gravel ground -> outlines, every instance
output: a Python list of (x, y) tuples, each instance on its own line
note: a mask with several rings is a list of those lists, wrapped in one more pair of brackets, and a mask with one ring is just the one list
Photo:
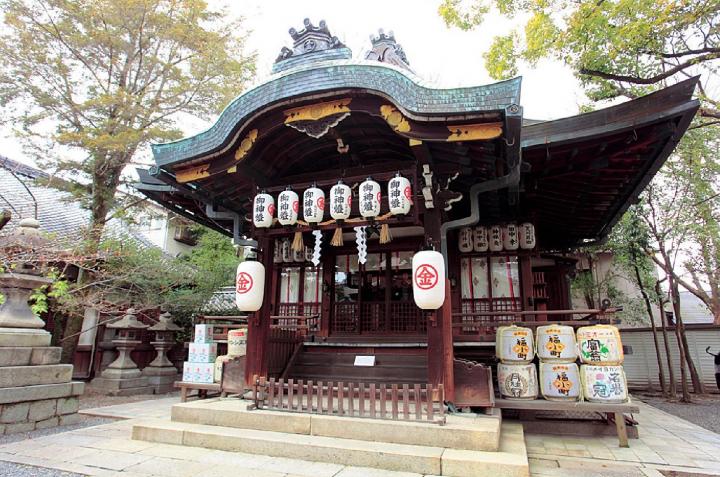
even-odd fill
[(0, 474), (4, 477), (73, 477), (84, 477), (80, 474), (70, 473), (52, 469), (42, 468), (0, 461)]
[(638, 395), (634, 395), (646, 403), (674, 415), (684, 419), (711, 431), (720, 433), (720, 395), (716, 394), (699, 396), (693, 396), (693, 403), (689, 404), (678, 402), (669, 402), (657, 395)]

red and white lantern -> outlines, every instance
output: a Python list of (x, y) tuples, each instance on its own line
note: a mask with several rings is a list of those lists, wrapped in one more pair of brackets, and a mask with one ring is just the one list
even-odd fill
[(473, 231), (473, 248), (475, 252), (486, 252), (489, 246), (488, 241), (488, 231), (486, 227), (482, 226), (476, 226)]
[(489, 244), (488, 244), (490, 252), (498, 252), (503, 250), (503, 229), (500, 225), (496, 225), (489, 228)]
[(388, 203), (391, 214), (396, 215), (406, 215), (410, 210), (412, 203), (412, 188), (409, 180), (398, 173), (397, 175), (388, 182)]
[(464, 227), (459, 230), (458, 237), (458, 248), (461, 253), (467, 253), (473, 251), (473, 231), (471, 227)]
[(340, 181), (330, 189), (330, 214), (333, 219), (338, 220), (345, 220), (349, 218), (351, 213), (352, 197), (352, 192), (350, 187), (341, 181)]
[(256, 228), (267, 228), (272, 226), (275, 209), (275, 203), (273, 197), (266, 193), (263, 192), (256, 195), (254, 199), (253, 208), (253, 223)]
[(325, 204), (325, 193), (320, 189), (314, 186), (305, 190), (303, 196), (303, 216), (305, 221), (309, 223), (319, 223), (323, 220)]
[(417, 306), (422, 309), (431, 310), (440, 308), (443, 304), (445, 299), (445, 288), (446, 276), (444, 259), (441, 253), (434, 251), (422, 251), (417, 253), (413, 256), (412, 263), (413, 297)]
[(372, 218), (379, 215), (381, 207), (381, 186), (371, 178), (369, 178), (360, 185), (359, 202), (360, 214), (366, 218)]
[(520, 248), (525, 249), (533, 249), (536, 245), (536, 241), (535, 228), (533, 224), (528, 222), (520, 224), (519, 231), (519, 240)]
[(518, 228), (516, 224), (511, 223), (503, 226), (503, 246), (505, 250), (517, 250), (519, 246), (519, 239)]
[(279, 194), (278, 199), (278, 220), (282, 226), (287, 226), (295, 225), (297, 221), (299, 208), (299, 197), (297, 193), (288, 188)]
[(240, 311), (249, 312), (253, 312), (257, 311), (262, 307), (265, 283), (265, 269), (261, 262), (253, 261), (244, 261), (239, 264), (237, 269), (235, 286), (236, 296), (236, 305)]

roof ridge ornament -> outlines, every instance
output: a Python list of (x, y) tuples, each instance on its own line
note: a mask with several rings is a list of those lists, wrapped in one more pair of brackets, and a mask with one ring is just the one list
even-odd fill
[(282, 48), (280, 54), (275, 61), (275, 63), (308, 54), (329, 50), (345, 48), (347, 47), (335, 36), (330, 33), (325, 20), (321, 20), (318, 26), (313, 25), (307, 17), (304, 21), (304, 28), (298, 32), (295, 28), (289, 28), (289, 33), (294, 42), (292, 49), (287, 47)]
[(379, 29), (377, 35), (371, 35), (370, 40), (372, 44), (372, 49), (366, 55), (365, 59), (369, 60), (373, 60), (394, 65), (411, 71), (407, 57), (401, 45), (396, 42), (393, 31), (385, 33), (383, 29)]

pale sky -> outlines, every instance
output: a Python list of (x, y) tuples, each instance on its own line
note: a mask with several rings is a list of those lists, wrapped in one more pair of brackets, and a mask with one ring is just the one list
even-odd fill
[[(288, 33), (290, 26), (300, 30), (303, 26), (303, 18), (309, 18), (316, 26), (323, 18), (332, 33), (352, 49), (354, 57), (361, 58), (370, 46), (369, 35), (377, 33), (378, 28), (394, 32), (396, 39), (402, 46), (414, 71), (422, 78), (440, 87), (449, 87), (485, 84), (493, 82), (485, 71), (482, 55), (488, 48), (494, 35), (506, 33), (513, 26), (522, 24), (522, 18), (510, 23), (495, 16), (489, 16), (484, 24), (470, 32), (447, 28), (437, 13), (439, 0), (366, 0), (359, 2), (332, 0), (307, 0), (302, 2), (286, 0), (250, 0), (234, 1), (210, 0), (211, 5), (228, 5), (232, 12), (246, 17), (246, 25), (251, 31), (247, 47), (258, 52), (257, 70), (259, 79), (268, 74), (274, 60), (283, 46), (291, 46), (292, 41)], [(521, 101), (526, 117), (537, 119), (553, 119), (577, 114), (580, 105), (587, 102), (578, 83), (569, 69), (558, 62), (542, 61), (535, 68), (521, 67), (520, 73), (523, 77)], [(26, 154), (8, 128), (0, 129), (0, 154), (25, 163), (34, 164), (33, 158)], [(210, 124), (200, 121), (188, 121), (180, 126), (189, 136), (207, 128)], [(141, 155), (147, 157), (149, 151), (141, 151)]]

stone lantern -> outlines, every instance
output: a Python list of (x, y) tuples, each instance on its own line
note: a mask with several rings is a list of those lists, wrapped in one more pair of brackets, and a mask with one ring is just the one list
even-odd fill
[(51, 335), (44, 328), (44, 321), (32, 311), (28, 303), (33, 290), (51, 284), (52, 280), (43, 277), (43, 251), (47, 246), (47, 242), (40, 234), (39, 221), (27, 218), (20, 221), (17, 228), (11, 233), (0, 238), (0, 254), (11, 259), (11, 268), (0, 275), (0, 293), (5, 298), (0, 308), (0, 394), (2, 401), (0, 412), (0, 426), (5, 434), (23, 432), (77, 422), (78, 396), (83, 393), (84, 383), (72, 381), (73, 365), (60, 363), (62, 348), (50, 346)]
[(157, 394), (172, 391), (174, 382), (177, 378), (178, 372), (177, 368), (171, 363), (167, 357), (167, 352), (175, 345), (175, 332), (180, 331), (180, 327), (173, 323), (171, 313), (165, 312), (159, 316), (159, 321), (147, 330), (155, 332), (155, 340), (151, 343), (155, 348), (157, 352), (157, 356), (143, 371), (143, 375), (147, 376), (149, 384), (152, 386)]
[(25, 254), (34, 254), (48, 242), (40, 235), (39, 222), (34, 219), (27, 218), (20, 221), (18, 228), (11, 234), (0, 239), (0, 252), (9, 256), (16, 254), (20, 257), (12, 270), (0, 274), (0, 293), (5, 297), (5, 301), (0, 307), (0, 346), (13, 346), (36, 347), (49, 346), (51, 337), (50, 333), (43, 329), (45, 325), (42, 319), (31, 310), (28, 301), (33, 290), (52, 283), (50, 279), (43, 277), (41, 269), (37, 267), (35, 261), (26, 261), (21, 257)]
[(139, 321), (135, 315), (136, 311), (131, 307), (122, 318), (107, 325), (107, 328), (116, 330), (116, 337), (112, 341), (119, 353), (116, 359), (102, 372), (100, 377), (93, 380), (92, 386), (103, 393), (114, 395), (127, 395), (152, 393), (152, 388), (148, 386), (148, 379), (144, 377), (131, 357), (132, 350), (141, 343), (140, 338), (140, 331), (150, 326)]

